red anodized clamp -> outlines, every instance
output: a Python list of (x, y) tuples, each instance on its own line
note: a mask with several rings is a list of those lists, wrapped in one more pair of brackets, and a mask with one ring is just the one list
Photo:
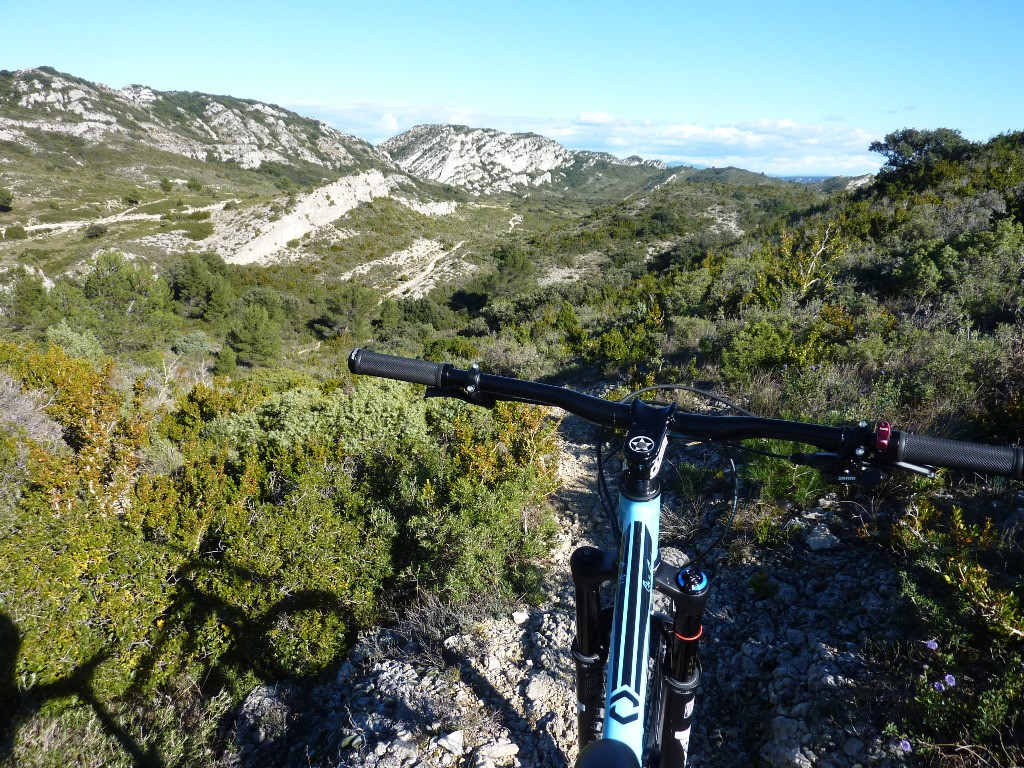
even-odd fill
[(697, 640), (702, 636), (703, 632), (703, 625), (701, 625), (698, 630), (697, 634), (691, 637), (686, 637), (678, 632), (675, 633), (676, 638), (683, 641), (693, 641)]
[(876, 437), (876, 449), (883, 452), (887, 450), (888, 448), (892, 432), (891, 423), (884, 421), (877, 424)]

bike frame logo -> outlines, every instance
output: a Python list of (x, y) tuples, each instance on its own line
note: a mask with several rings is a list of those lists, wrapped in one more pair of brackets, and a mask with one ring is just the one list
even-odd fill
[[(630, 439), (628, 445), (629, 449), (635, 453), (642, 455), (648, 455), (653, 452), (656, 446), (655, 441), (647, 435), (637, 435)], [(649, 473), (651, 477), (656, 477), (660, 471), (660, 469), (668, 439), (666, 436), (659, 451), (652, 462), (651, 468)]]
[(629, 443), (629, 448), (634, 451), (640, 453), (648, 453), (654, 449), (654, 441), (650, 438), (644, 435), (640, 435), (632, 438)]
[(609, 705), (609, 715), (618, 722), (624, 725), (636, 721), (639, 716), (639, 699), (631, 688), (623, 686), (618, 689), (610, 699)]

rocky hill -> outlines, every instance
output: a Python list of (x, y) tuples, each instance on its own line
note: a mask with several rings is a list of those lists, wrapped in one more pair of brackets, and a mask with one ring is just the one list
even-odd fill
[[(0, 214), (0, 272), (30, 262), (50, 276), (86, 269), (100, 250), (115, 250), (159, 265), (183, 252), (209, 250), (234, 263), (338, 260), (336, 275), (355, 275), (390, 294), (413, 295), (429, 286), (435, 267), (458, 275), (471, 271), (458, 252), (490, 251), (490, 240), (517, 227), (535, 232), (591, 207), (617, 205), (628, 199), (640, 206), (645, 193), (689, 180), (783, 186), (783, 182), (731, 168), (721, 172), (667, 167), (661, 162), (571, 150), (544, 136), (451, 125), (420, 125), (376, 147), (318, 121), (259, 101), (191, 92), (159, 91), (140, 84), (115, 89), (45, 67), (14, 72), (0, 70), (0, 186), (15, 202)], [(416, 221), (391, 222), (386, 206), (396, 203), (421, 215)], [(359, 234), (381, 243), (388, 232), (388, 247), (361, 248)], [(379, 200), (384, 207), (369, 216), (358, 215), (360, 208)], [(545, 198), (534, 221), (523, 212), (539, 198)], [(695, 205), (704, 216), (715, 205), (706, 201)], [(472, 196), (490, 196), (487, 204), (473, 204)], [(450, 255), (439, 267), (437, 253)]]
[[(44, 67), (14, 72), (0, 70), (0, 187), (12, 195), (15, 203), (0, 218), (0, 269), (30, 260), (50, 275), (81, 269), (102, 249), (113, 249), (157, 263), (186, 250), (213, 250), (229, 261), (252, 263), (315, 258), (360, 230), (349, 220), (351, 210), (383, 197), (430, 217), (451, 213), (465, 195), (529, 191), (556, 197), (555, 207), (575, 206), (586, 200), (612, 204), (643, 189), (665, 172), (661, 164), (570, 150), (544, 137), (454, 126), (422, 126), (393, 139), (382, 148), (280, 107), (251, 100), (192, 92), (158, 91), (140, 84), (116, 89)], [(449, 245), (465, 240), (467, 233), (502, 232), (522, 221), (514, 211), (489, 213), (470, 210), (464, 220), (447, 225), (425, 225), (430, 254), (437, 251), (436, 239), (445, 229)], [(395, 253), (407, 253), (418, 241), (398, 238), (393, 252), (374, 254), (373, 264), (390, 265)], [(385, 279), (387, 291), (397, 290), (404, 282)], [(420, 274), (406, 264), (409, 281)], [(345, 262), (343, 273), (363, 265)]]
[(642, 183), (666, 169), (661, 161), (645, 161), (637, 156), (621, 160), (607, 153), (572, 151), (552, 140), (533, 133), (508, 134), (492, 129), (477, 129), (455, 125), (420, 125), (383, 143), (380, 147), (403, 170), (418, 177), (465, 188), (475, 193), (503, 192), (549, 186), (560, 188), (579, 186), (580, 176), (588, 171), (598, 174), (608, 167), (631, 168), (641, 171), (635, 176)]
[(572, 151), (545, 137), (530, 133), (508, 134), (496, 130), (448, 125), (421, 125), (389, 140), (378, 149), (362, 139), (343, 133), (318, 120), (301, 116), (278, 106), (240, 98), (179, 91), (158, 91), (141, 84), (115, 89), (45, 67), (12, 72), (0, 70), (0, 140), (34, 152), (50, 150), (56, 137), (112, 149), (136, 150), (146, 147), (197, 161), (228, 163), (249, 170), (280, 165), (320, 172), (329, 181), (344, 173), (374, 168), (386, 173), (400, 169), (414, 177), (486, 194), (549, 186), (563, 191), (583, 185), (592, 177), (618, 172), (635, 190), (666, 169), (663, 163), (634, 157), (623, 160), (606, 153)]
[(115, 145), (131, 142), (198, 160), (232, 162), (247, 170), (268, 163), (294, 164), (305, 163), (335, 171), (380, 159), (370, 143), (340, 132), (320, 121), (306, 118), (282, 108), (250, 100), (188, 92), (161, 92), (142, 85), (130, 85), (117, 90), (44, 67), (14, 72), (0, 72), (0, 140), (31, 147), (41, 144), (46, 133), (77, 137), (91, 143)]

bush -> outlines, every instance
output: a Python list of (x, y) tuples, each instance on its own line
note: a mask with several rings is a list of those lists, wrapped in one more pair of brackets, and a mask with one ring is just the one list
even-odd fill
[(722, 372), (727, 381), (737, 384), (749, 382), (757, 369), (772, 368), (795, 362), (793, 352), (793, 335), (787, 324), (778, 324), (763, 319), (741, 329), (731, 340), (722, 354)]
[(250, 304), (245, 309), (235, 323), (228, 337), (228, 341), (238, 355), (238, 359), (250, 365), (266, 365), (276, 360), (281, 354), (280, 326), (272, 321), (265, 307), (258, 304)]
[(211, 343), (206, 333), (202, 331), (195, 331), (185, 336), (181, 337), (172, 345), (172, 349), (178, 354), (199, 357), (204, 357), (211, 351)]
[(474, 361), (479, 353), (477, 346), (468, 338), (457, 336), (434, 339), (426, 344), (422, 355), (424, 359), (440, 362), (456, 362), (464, 364)]
[(90, 239), (95, 239), (105, 235), (108, 231), (108, 226), (98, 223), (93, 223), (88, 226), (85, 231), (85, 238)]
[(218, 353), (213, 369), (214, 374), (222, 376), (228, 376), (234, 373), (237, 368), (237, 353), (229, 345), (224, 344)]
[(27, 239), (28, 235), (27, 231), (23, 225), (17, 223), (9, 226), (4, 230), (4, 238), (10, 240), (22, 240)]
[(94, 334), (89, 329), (79, 332), (72, 329), (64, 318), (57, 325), (48, 327), (46, 331), (47, 340), (52, 344), (61, 346), (68, 355), (93, 361), (98, 361), (104, 353), (102, 346)]

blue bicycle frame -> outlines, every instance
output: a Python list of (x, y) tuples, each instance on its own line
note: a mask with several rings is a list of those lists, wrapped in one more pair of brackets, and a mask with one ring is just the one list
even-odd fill
[(621, 741), (631, 748), (642, 763), (646, 721), (644, 714), (648, 691), (651, 622), (655, 568), (658, 557), (658, 543), (660, 524), (660, 494), (652, 500), (635, 501), (620, 494), (618, 507), (619, 525), (622, 535), (619, 558), (620, 564), (610, 645), (610, 660), (607, 673), (604, 724), (604, 737)]
[[(697, 567), (674, 568), (661, 563), (658, 548), (661, 508), (660, 471), (674, 407), (656, 407), (635, 399), (632, 406), (633, 424), (625, 440), (626, 467), (620, 486), (616, 518), (621, 537), (617, 554), (586, 547), (577, 550), (570, 562), (577, 598), (577, 637), (572, 650), (577, 670), (578, 717), (581, 751), (577, 768), (632, 766), (686, 766), (696, 687), (700, 676), (696, 658), (697, 643), (702, 632), (700, 621), (707, 599), (708, 581)], [(600, 607), (599, 587), (613, 579), (617, 580), (615, 603), (610, 615)], [(654, 612), (654, 590), (669, 596), (673, 600), (674, 617)], [(603, 702), (602, 738), (595, 742), (598, 702)]]

